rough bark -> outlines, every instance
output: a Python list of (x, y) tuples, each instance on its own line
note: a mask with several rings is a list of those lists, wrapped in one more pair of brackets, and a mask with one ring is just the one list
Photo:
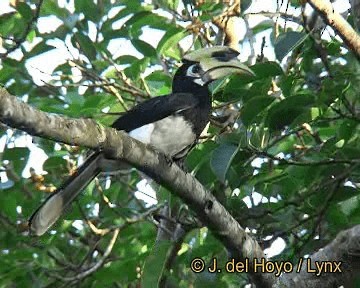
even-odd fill
[(332, 27), (338, 34), (351, 51), (353, 52), (358, 59), (360, 59), (360, 37), (347, 21), (338, 13), (334, 10), (332, 5), (330, 1), (326, 0), (308, 0), (307, 2), (319, 13), (326, 23)]

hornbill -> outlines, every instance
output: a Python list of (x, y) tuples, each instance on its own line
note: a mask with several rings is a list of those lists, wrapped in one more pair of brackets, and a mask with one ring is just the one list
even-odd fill
[[(240, 63), (237, 57), (239, 53), (231, 48), (223, 46), (216, 46), (211, 48), (204, 48), (185, 55), (182, 60), (183, 64), (175, 73), (172, 84), (172, 93), (166, 96), (154, 97), (139, 104), (121, 116), (112, 124), (113, 128), (127, 132), (131, 137), (150, 145), (173, 161), (178, 161), (183, 159), (194, 145), (208, 123), (211, 109), (211, 96), (207, 85), (214, 80), (224, 77), (233, 73), (244, 74), (252, 74), (251, 70)], [(29, 220), (29, 229), (31, 234), (39, 236), (45, 233), (57, 220), (65, 209), (75, 198), (100, 172), (114, 169), (114, 160), (120, 165), (120, 160), (107, 159), (103, 152), (95, 150), (78, 169), (76, 173), (71, 176), (53, 193), (49, 196), (33, 214)]]

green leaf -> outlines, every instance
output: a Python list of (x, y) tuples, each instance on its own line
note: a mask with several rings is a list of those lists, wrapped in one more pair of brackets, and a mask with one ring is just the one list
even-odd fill
[(94, 115), (99, 114), (102, 121), (104, 119), (104, 115), (100, 113), (101, 110), (106, 107), (115, 105), (118, 101), (116, 98), (109, 94), (105, 93), (97, 93), (95, 94), (87, 95), (87, 97), (83, 97), (79, 95), (77, 96), (83, 98), (84, 98), (84, 104), (83, 102), (81, 111), (82, 117), (94, 117)]
[(139, 60), (137, 57), (130, 55), (121, 55), (123, 56), (119, 56), (116, 60), (115, 58), (117, 64), (123, 64), (121, 65), (127, 64), (131, 64)]
[(0, 73), (0, 85), (4, 85), (5, 83), (11, 79), (13, 79), (13, 76), (16, 69), (8, 65), (5, 65), (1, 68)]
[(142, 33), (142, 29), (145, 27), (148, 27), (160, 30), (167, 30), (171, 28), (171, 27), (175, 27), (173, 23), (170, 22), (168, 18), (155, 14), (150, 11), (141, 11), (135, 14), (126, 22), (126, 26), (131, 28), (129, 30), (130, 35), (134, 38), (138, 38)]
[[(89, 37), (85, 35), (80, 32), (76, 33), (75, 32), (74, 38), (73, 36), (72, 40), (76, 40), (77, 43), (79, 43), (81, 51), (85, 54), (88, 59), (91, 60), (95, 59), (97, 53), (93, 43)], [(77, 46), (75, 45), (74, 45), (75, 47)]]
[(253, 28), (252, 27), (253, 34), (256, 34), (264, 31), (268, 29), (272, 29), (274, 26), (274, 22), (272, 20), (268, 19), (262, 21)]
[(298, 0), (290, 0), (291, 5), (293, 5), (295, 7), (299, 7), (304, 4), (300, 1)]
[(40, 11), (40, 16), (50, 16), (48, 15), (56, 16), (61, 19), (64, 19), (70, 15), (70, 13), (67, 9), (59, 7), (57, 0), (47, 0), (43, 2)]
[(219, 15), (224, 8), (224, 4), (222, 3), (217, 3), (214, 1), (207, 1), (197, 7), (198, 10), (201, 11), (206, 12), (201, 14), (199, 18), (201, 21), (205, 21), (209, 20), (218, 13)]
[(75, 7), (75, 11), (78, 13), (83, 13), (85, 16), (85, 18), (90, 20), (96, 23), (101, 19), (101, 13), (99, 13), (99, 10), (97, 6), (94, 2), (93, 0), (76, 0), (75, 2), (74, 0)]
[(212, 141), (206, 141), (206, 142), (198, 144), (195, 148), (191, 150), (189, 154), (186, 158), (186, 166), (190, 168), (193, 171), (197, 171), (199, 167), (209, 161), (212, 151), (218, 146)]
[(157, 51), (159, 55), (163, 55), (175, 58), (175, 59), (179, 60), (181, 59), (180, 54), (178, 47), (178, 42), (188, 35), (188, 32), (182, 28), (170, 28), (161, 39), (158, 44), (157, 49)]
[(252, 2), (252, 0), (244, 0), (239, 3), (241, 3), (240, 5), (241, 11), (242, 13), (251, 6)]
[(32, 43), (34, 39), (36, 36), (36, 32), (35, 30), (31, 30), (26, 37), (26, 40), (31, 43)]
[(281, 101), (277, 104), (272, 106), (272, 107), (269, 111), (268, 115), (266, 119), (266, 122), (269, 128), (273, 130), (277, 130), (282, 128), (287, 125), (291, 124), (300, 114), (306, 110), (313, 104), (315, 100), (313, 95), (298, 95), (296, 96), (288, 97)]
[(0, 16), (0, 35), (3, 35), (1, 36), (7, 35), (12, 32), (15, 26), (17, 21), (15, 20), (18, 18), (20, 18), (19, 14), (9, 13), (1, 15)]
[(350, 186), (343, 186), (336, 190), (335, 196), (334, 196), (333, 200), (337, 202), (344, 201), (356, 196), (360, 195), (360, 189), (355, 188)]
[(139, 79), (141, 73), (145, 71), (145, 70), (148, 66), (150, 61), (149, 58), (144, 58), (134, 62), (129, 66), (131, 67), (126, 68), (124, 71), (127, 76), (133, 79)]
[(28, 58), (30, 58), (38, 55), (41, 54), (45, 53), (51, 50), (56, 49), (54, 47), (47, 44), (43, 41), (40, 42), (34, 46), (31, 50), (27, 55)]
[(274, 45), (275, 47), (275, 52), (276, 58), (280, 61), (290, 52), (292, 51), (301, 45), (310, 34), (308, 34), (292, 31), (290, 31), (279, 35)]
[(64, 96), (65, 99), (67, 103), (71, 105), (75, 105), (80, 107), (84, 104), (85, 100), (83, 96), (81, 95), (79, 95), (78, 91), (67, 91), (67, 92)]
[(13, 165), (15, 172), (21, 175), (21, 174), (27, 163), (30, 152), (30, 150), (26, 147), (16, 147), (9, 149), (5, 149), (2, 159), (5, 160), (9, 160)]
[(339, 203), (339, 207), (340, 209), (345, 215), (350, 216), (351, 216), (352, 218), (353, 214), (358, 213), (360, 212), (360, 206), (359, 195), (352, 197)]
[(355, 133), (359, 132), (357, 126), (358, 128), (358, 123), (354, 120), (350, 119), (346, 119), (341, 125), (337, 131), (337, 132), (339, 139), (343, 139), (346, 141), (347, 141), (352, 137), (356, 134)]
[(172, 245), (171, 241), (158, 241), (155, 245), (151, 253), (147, 258), (144, 265), (142, 279), (142, 283), (141, 283), (143, 287), (159, 287), (159, 282), (163, 274), (164, 269), (166, 261), (163, 260), (168, 258), (166, 256), (168, 252)]
[(213, 151), (211, 159), (211, 167), (214, 173), (220, 181), (225, 182), (226, 176), (226, 174), (229, 168), (232, 161), (238, 150), (238, 147), (234, 145), (224, 144), (222, 145), (221, 145)]
[(29, 80), (23, 78), (19, 78), (19, 79), (7, 88), (8, 92), (14, 95), (20, 96), (28, 94), (29, 92), (33, 87), (33, 82)]
[(276, 62), (270, 61), (262, 63), (258, 63), (250, 67), (253, 72), (254, 72), (257, 79), (261, 79), (263, 78), (279, 76), (284, 74), (282, 69), (280, 65)]
[[(2, 213), (3, 213), (12, 219), (16, 219), (17, 214), (16, 210), (17, 204), (18, 206), (17, 199), (13, 193), (4, 193), (6, 194), (1, 197), (0, 205), (0, 209)], [(21, 187), (16, 187), (19, 188)], [(0, 191), (3, 192), (5, 191)]]
[(253, 125), (248, 130), (248, 134), (247, 136), (248, 140), (248, 144), (259, 149), (262, 149), (266, 147), (268, 143), (269, 137), (269, 130), (268, 128), (263, 126), (264, 125)]
[[(131, 16), (129, 20), (126, 21), (126, 26), (132, 26), (139, 21), (141, 22), (139, 23), (143, 23), (138, 26), (143, 26), (142, 24), (144, 24), (143, 19), (144, 19), (148, 16), (152, 17), (152, 13), (149, 11), (145, 11), (140, 9), (140, 11)], [(150, 24), (149, 22), (148, 24)]]
[(30, 7), (27, 3), (18, 1), (16, 7), (17, 10), (20, 14), (25, 20), (30, 22), (33, 16), (33, 15), (32, 11)]
[(345, 213), (336, 205), (332, 205), (326, 212), (326, 218), (328, 221), (329, 225), (328, 227), (336, 233), (336, 229), (341, 229), (347, 225), (348, 224), (348, 220)]
[(139, 39), (132, 39), (131, 41), (133, 45), (136, 49), (138, 51), (146, 57), (156, 57), (157, 55), (156, 49), (146, 42)]
[[(244, 75), (244, 77), (240, 77), (236, 75), (232, 75), (229, 82), (225, 87), (223, 93), (218, 96), (217, 94), (215, 99), (224, 102), (232, 101), (230, 102), (240, 101), (240, 100), (244, 103), (254, 97), (267, 96), (270, 88), (271, 82), (272, 81), (270, 77), (267, 77), (262, 79), (258, 79), (254, 80), (254, 77), (248, 77)], [(249, 82), (252, 82), (249, 86)]]
[(162, 71), (155, 71), (148, 75), (145, 79), (145, 80), (149, 87), (151, 95), (162, 95), (166, 94), (171, 93), (172, 80), (170, 76), (166, 74)]
[(171, 10), (177, 11), (177, 9), (179, 4), (179, 0), (156, 0), (156, 2), (158, 2), (161, 6)]
[(242, 107), (240, 116), (242, 121), (243, 121), (244, 125), (248, 126), (253, 123), (254, 120), (259, 113), (260, 113), (267, 107), (276, 99), (273, 97), (259, 96), (261, 97), (255, 97), (246, 102), (244, 106)]
[(54, 171), (59, 174), (66, 173), (68, 172), (67, 165), (68, 167), (67, 161), (61, 156), (54, 156), (46, 159), (43, 165), (43, 169), (46, 171)]

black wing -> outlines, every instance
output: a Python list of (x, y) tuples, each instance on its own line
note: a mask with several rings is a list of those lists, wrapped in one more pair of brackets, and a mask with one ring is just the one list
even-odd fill
[(141, 103), (136, 106), (132, 109), (121, 116), (112, 124), (112, 127), (118, 130), (123, 130), (127, 132), (135, 129), (147, 124), (152, 123), (167, 117), (173, 114), (179, 113), (186, 110), (191, 109), (195, 107), (199, 104), (199, 100), (193, 95), (189, 93), (176, 93), (168, 95), (152, 98)]

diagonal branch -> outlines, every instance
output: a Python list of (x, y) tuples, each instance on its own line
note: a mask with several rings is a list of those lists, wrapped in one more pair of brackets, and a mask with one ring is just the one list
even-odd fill
[[(360, 224), (347, 230), (340, 232), (332, 242), (317, 252), (311, 255), (311, 257), (298, 262), (300, 266), (291, 273), (284, 273), (278, 280), (278, 281), (274, 287), (304, 287), (308, 288), (319, 287), (346, 287), (354, 285), (356, 276), (359, 275), (360, 269)], [(326, 263), (328, 266), (328, 271), (319, 275), (309, 272), (314, 269), (316, 260), (319, 263)], [(330, 265), (333, 270), (331, 274), (330, 270)], [(334, 271), (336, 267), (340, 268)]]
[(4, 89), (0, 87), (0, 120), (12, 127), (20, 129), (34, 135), (74, 145), (79, 145), (95, 149), (102, 149), (110, 158), (122, 159), (126, 161), (147, 174), (160, 184), (179, 197), (196, 213), (199, 218), (227, 248), (234, 259), (242, 261), (248, 257), (250, 266), (249, 275), (254, 283), (260, 287), (270, 287), (275, 279), (274, 275), (269, 273), (253, 272), (254, 259), (264, 258), (264, 254), (258, 243), (251, 238), (230, 214), (195, 178), (181, 170), (177, 165), (169, 163), (165, 156), (158, 153), (150, 147), (130, 137), (126, 133), (110, 128), (106, 128), (90, 119), (72, 119), (42, 112), (18, 100), (12, 96)]

